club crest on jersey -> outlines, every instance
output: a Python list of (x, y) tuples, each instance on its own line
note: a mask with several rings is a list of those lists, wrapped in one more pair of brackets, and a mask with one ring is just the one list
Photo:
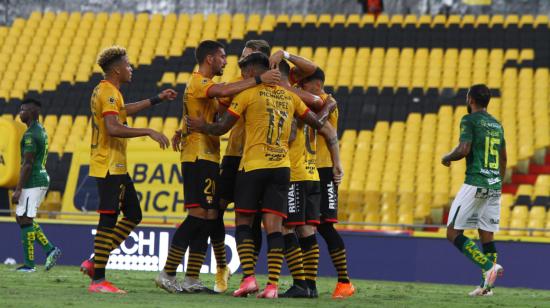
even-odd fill
[(114, 105), (115, 103), (115, 98), (113, 97), (109, 97), (108, 102), (109, 100), (109, 103)]
[(202, 85), (203, 84), (207, 84), (208, 83), (208, 79), (205, 78), (201, 80)]

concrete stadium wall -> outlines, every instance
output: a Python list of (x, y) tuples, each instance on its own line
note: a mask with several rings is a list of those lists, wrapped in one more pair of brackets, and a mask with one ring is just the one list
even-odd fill
[[(342, 232), (347, 247), (349, 272), (352, 278), (398, 281), (463, 284), (476, 285), (480, 280), (480, 271), (443, 238), (422, 238), (405, 235), (392, 235), (380, 233), (350, 232)], [(496, 243), (499, 254), (499, 263), (505, 267), (505, 275), (496, 282), (500, 286), (550, 289), (550, 284), (547, 279), (550, 275), (550, 268), (547, 261), (550, 254), (550, 244), (505, 241)], [(131, 270), (157, 271), (163, 267), (172, 234), (176, 228), (143, 226), (137, 229), (119, 250), (113, 251), (108, 268)], [(53, 223), (43, 223), (42, 227), (51, 241), (64, 251), (59, 263), (65, 265), (78, 265), (93, 252), (93, 236), (96, 226)], [(0, 244), (0, 261), (4, 263), (10, 257), (19, 263), (23, 260), (18, 226), (13, 222), (0, 222), (0, 233), (2, 237)], [(321, 252), (319, 271), (320, 276), (336, 276), (323, 240), (319, 237)], [(239, 266), (233, 234), (235, 229), (228, 228), (226, 242), (228, 246), (228, 258), (232, 271), (237, 271)], [(210, 250), (201, 272), (215, 272), (215, 260)], [(266, 241), (258, 266), (259, 273), (266, 273), (265, 249)], [(37, 243), (35, 249), (37, 264), (43, 264), (45, 257)]]

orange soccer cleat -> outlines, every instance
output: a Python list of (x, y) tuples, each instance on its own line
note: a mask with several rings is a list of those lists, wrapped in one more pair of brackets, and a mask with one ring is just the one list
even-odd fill
[(338, 282), (332, 296), (333, 299), (341, 299), (346, 298), (352, 296), (355, 292), (355, 288), (352, 284), (351, 282), (346, 283)]
[(234, 297), (246, 297), (248, 294), (257, 292), (259, 288), (256, 280), (255, 276), (250, 276), (243, 279), (238, 290), (234, 291), (233, 294)]
[(278, 287), (275, 285), (271, 284), (267, 284), (265, 288), (262, 292), (257, 295), (257, 298), (278, 298)]
[(111, 283), (105, 280), (104, 281), (97, 283), (91, 283), (88, 289), (89, 292), (94, 293), (111, 293), (126, 294), (127, 292), (118, 288)]
[(80, 271), (84, 274), (88, 275), (92, 280), (94, 275), (95, 269), (95, 265), (92, 259), (87, 259), (81, 263), (80, 267)]

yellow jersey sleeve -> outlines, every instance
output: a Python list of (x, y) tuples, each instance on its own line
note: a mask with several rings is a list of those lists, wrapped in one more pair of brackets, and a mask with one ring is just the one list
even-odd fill
[(226, 110), (231, 114), (240, 118), (241, 116), (244, 112), (245, 111), (248, 104), (251, 100), (251, 91), (245, 90), (234, 97), (229, 108)]
[(208, 95), (208, 90), (209, 90), (211, 86), (215, 85), (214, 80), (198, 75), (202, 78), (194, 78), (193, 81), (194, 82), (193, 89), (193, 97), (197, 99), (206, 98), (210, 98)]
[(112, 114), (118, 115), (120, 111), (122, 102), (120, 100), (118, 93), (115, 92), (113, 87), (106, 86), (102, 88), (102, 90), (98, 96), (98, 100), (101, 110), (102, 117), (107, 115)]

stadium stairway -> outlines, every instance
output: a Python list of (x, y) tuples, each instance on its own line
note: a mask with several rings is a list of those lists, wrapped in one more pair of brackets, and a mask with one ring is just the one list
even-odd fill
[[(42, 120), (51, 139), (47, 168), (52, 176), (52, 188), (46, 202), (50, 208), (59, 208), (73, 151), (82, 143), (89, 142), (89, 95), (102, 77), (94, 60), (101, 49), (115, 43), (128, 47), (129, 57), (135, 68), (132, 84), (122, 87), (126, 102), (130, 102), (154, 95), (162, 88), (172, 87), (182, 94), (190, 74), (195, 68), (194, 49), (202, 39), (217, 39), (227, 44), (228, 62), (224, 75), (217, 81), (228, 81), (239, 73), (237, 60), (246, 40), (260, 38), (272, 43), (274, 51), (281, 48), (311, 59), (326, 71), (326, 90), (335, 95), (340, 109), (339, 132), (346, 175), (340, 191), (341, 221), (380, 224), (440, 223), (445, 220), (446, 210), (463, 181), (464, 163), (456, 163), (449, 169), (439, 165), (439, 158), (456, 143), (460, 118), (466, 113), (465, 98), (468, 86), (475, 83), (487, 83), (494, 95), (488, 110), (504, 124), (508, 152), (509, 170), (503, 198), (502, 226), (549, 226), (548, 203), (549, 92), (550, 30), (547, 16), (485, 15), (443, 16), (381, 15), (376, 19), (370, 15), (261, 15), (225, 14), (217, 15), (102, 13), (35, 12), (27, 19), (16, 19), (10, 27), (0, 27), (0, 115), (12, 118), (17, 112), (19, 101), (26, 97), (36, 97), (44, 103)], [(180, 124), (182, 108), (178, 103), (161, 105), (128, 119), (131, 126), (155, 128), (170, 136)], [(355, 229), (378, 229), (378, 226), (351, 227)], [(382, 226), (384, 230), (400, 229), (395, 226)]]

